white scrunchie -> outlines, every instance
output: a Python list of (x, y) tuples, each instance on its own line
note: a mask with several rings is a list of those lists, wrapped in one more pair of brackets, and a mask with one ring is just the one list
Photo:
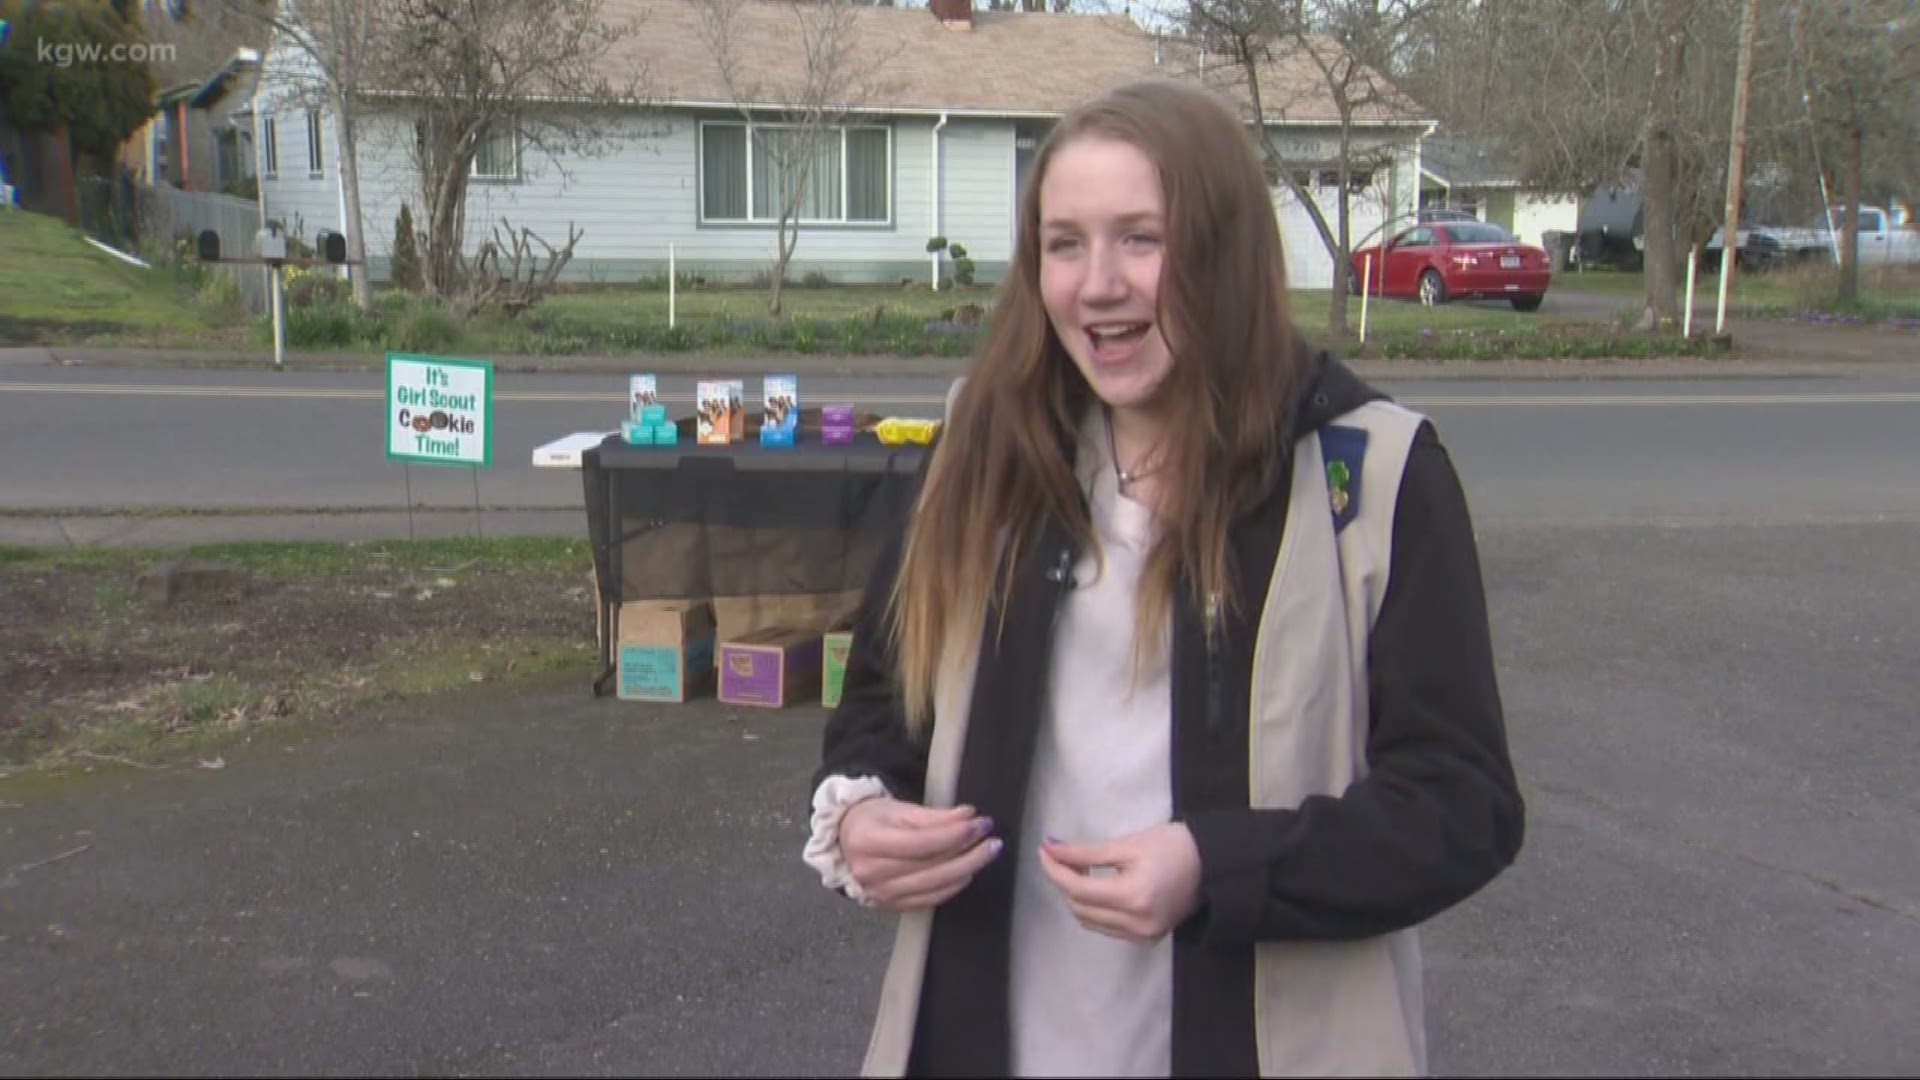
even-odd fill
[(839, 844), (839, 824), (846, 810), (864, 799), (887, 796), (888, 792), (881, 780), (872, 776), (853, 778), (835, 775), (824, 780), (816, 790), (812, 801), (811, 834), (803, 853), (804, 861), (819, 872), (826, 887), (843, 891), (851, 898), (863, 904), (870, 903), (864, 891), (850, 873)]

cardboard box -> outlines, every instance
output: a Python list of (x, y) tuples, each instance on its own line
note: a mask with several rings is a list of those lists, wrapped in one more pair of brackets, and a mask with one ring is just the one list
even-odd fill
[(821, 702), (827, 708), (837, 707), (842, 696), (847, 659), (852, 643), (852, 630), (836, 630), (823, 636), (823, 688)]
[(732, 383), (725, 381), (700, 381), (697, 385), (696, 405), (697, 427), (697, 442), (701, 444), (724, 445), (732, 441), (731, 426), (736, 413), (732, 403)]
[(710, 604), (704, 601), (677, 600), (631, 602), (620, 605), (617, 622), (619, 636), (616, 640), (618, 696), (623, 699), (658, 702), (683, 702), (713, 691), (715, 676), (715, 625)]
[(816, 699), (821, 687), (822, 634), (816, 630), (769, 628), (721, 643), (719, 658), (719, 700), (732, 704), (777, 708)]
[(647, 415), (644, 411), (649, 407), (658, 405), (657, 376), (650, 374), (630, 374), (629, 397), (629, 420), (644, 423), (651, 422), (654, 418)]
[(763, 415), (758, 437), (763, 446), (778, 447), (790, 447), (794, 445), (800, 417), (800, 409), (796, 376), (768, 376), (763, 379)]
[(848, 404), (831, 404), (823, 407), (821, 415), (821, 442), (826, 445), (849, 445), (853, 440), (855, 425), (853, 406)]

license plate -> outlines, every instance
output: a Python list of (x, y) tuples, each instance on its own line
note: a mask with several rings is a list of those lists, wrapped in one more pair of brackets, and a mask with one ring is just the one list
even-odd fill
[(1502, 269), (1516, 269), (1520, 268), (1521, 260), (1518, 256), (1513, 256), (1502, 256), (1500, 259), (1500, 265)]

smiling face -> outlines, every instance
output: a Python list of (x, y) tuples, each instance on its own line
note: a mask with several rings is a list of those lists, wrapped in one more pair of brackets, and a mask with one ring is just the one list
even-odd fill
[(1147, 155), (1131, 143), (1090, 135), (1061, 147), (1048, 162), (1039, 192), (1041, 296), (1053, 329), (1096, 396), (1115, 410), (1153, 411), (1174, 363), (1159, 318), (1158, 308), (1167, 214), (1157, 169)]

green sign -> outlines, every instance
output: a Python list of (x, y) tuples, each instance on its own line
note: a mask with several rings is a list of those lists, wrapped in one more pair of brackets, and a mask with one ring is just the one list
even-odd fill
[(429, 464), (490, 466), (492, 365), (487, 362), (398, 353), (387, 354), (387, 427), (386, 456), (390, 459)]

